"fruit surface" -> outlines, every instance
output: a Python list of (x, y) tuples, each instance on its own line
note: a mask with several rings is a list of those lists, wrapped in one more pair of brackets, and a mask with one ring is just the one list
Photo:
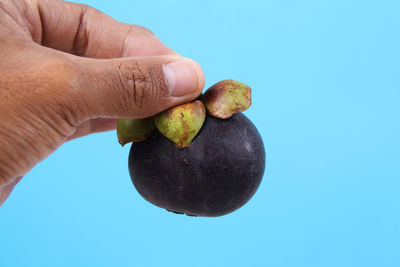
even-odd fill
[(185, 148), (180, 148), (156, 131), (153, 135), (143, 142), (133, 143), (129, 154), (129, 170), (132, 181), (139, 193), (148, 201), (158, 206), (174, 212), (197, 216), (220, 216), (231, 212), (243, 206), (253, 195), (259, 186), (264, 172), (265, 164), (265, 153), (262, 140), (255, 126), (243, 114), (239, 113), (228, 119), (222, 120), (208, 115), (200, 132), (192, 142), (190, 146)]

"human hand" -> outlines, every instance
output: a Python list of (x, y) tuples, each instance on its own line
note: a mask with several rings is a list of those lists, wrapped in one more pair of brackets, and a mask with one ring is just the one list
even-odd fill
[(66, 141), (92, 133), (110, 130), (115, 128), (117, 118), (142, 118), (156, 114), (172, 106), (192, 100), (201, 93), (205, 82), (204, 74), (200, 66), (192, 60), (182, 57), (166, 46), (148, 30), (143, 27), (121, 23), (94, 9), (87, 6), (55, 0), (0, 0), (0, 205), (4, 202), (18, 181), (39, 162), (43, 160)]

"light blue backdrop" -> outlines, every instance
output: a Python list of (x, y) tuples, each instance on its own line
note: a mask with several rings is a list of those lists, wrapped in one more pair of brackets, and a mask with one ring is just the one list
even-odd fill
[(80, 2), (92, 5), (119, 20), (148, 27), (168, 45), (183, 55), (197, 60), (204, 67), (208, 86), (222, 79), (231, 78), (247, 83), (253, 87), (253, 106), (245, 113), (257, 126), (264, 140), (267, 152), (267, 169), (259, 191), (245, 207), (232, 214), (218, 218), (196, 218), (171, 214), (148, 203), (140, 197), (131, 184), (127, 169), (128, 146), (122, 149), (118, 144), (114, 132), (94, 135), (67, 143), (23, 179), (5, 205), (0, 208), (0, 266), (185, 266), (232, 267), (253, 266), (400, 267), (400, 106), (400, 1), (334, 0), (218, 1), (214, 0), (192, 1), (85, 1)]

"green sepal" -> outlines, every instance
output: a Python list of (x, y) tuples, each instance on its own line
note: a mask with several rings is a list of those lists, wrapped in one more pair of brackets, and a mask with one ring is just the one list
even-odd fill
[(233, 114), (247, 110), (251, 104), (251, 88), (247, 85), (243, 83), (237, 81), (231, 80), (224, 80), (215, 84), (208, 89), (207, 89), (202, 98), (205, 106), (209, 114), (213, 116), (222, 119), (230, 118)]
[(179, 147), (188, 147), (197, 134), (200, 130), (205, 120), (206, 115), (206, 111), (204, 106), (201, 101), (196, 100), (196, 101), (186, 104), (174, 107), (159, 114), (154, 117), (154, 121), (156, 126), (160, 133), (173, 142)]
[(119, 119), (117, 123), (117, 135), (119, 143), (123, 146), (128, 143), (133, 142), (140, 142), (145, 140), (154, 132), (155, 128), (154, 122), (152, 118), (146, 118), (142, 119)]

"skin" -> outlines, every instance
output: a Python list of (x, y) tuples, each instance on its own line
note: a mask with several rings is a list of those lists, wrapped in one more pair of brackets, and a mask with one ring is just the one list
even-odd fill
[[(182, 57), (166, 46), (150, 31), (140, 26), (121, 23), (88, 6), (54, 0), (0, 0), (0, 205), (4, 203), (14, 187), (25, 174), (64, 143), (72, 139), (93, 133), (116, 129), (116, 118), (144, 118), (158, 113), (170, 107), (195, 99), (201, 92), (204, 86), (204, 74), (200, 66), (192, 60)], [(172, 62), (187, 62), (185, 69), (181, 67), (182, 74), (177, 73), (172, 81), (167, 79), (165, 66)], [(172, 90), (177, 83), (181, 84), (179, 92)]]

